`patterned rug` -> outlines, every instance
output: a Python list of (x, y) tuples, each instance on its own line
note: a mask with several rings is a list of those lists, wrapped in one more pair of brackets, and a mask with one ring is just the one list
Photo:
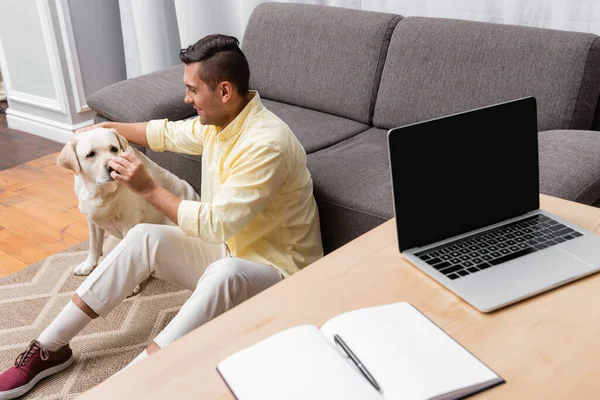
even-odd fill
[[(24, 399), (69, 399), (74, 398), (108, 378), (126, 365), (143, 350), (174, 316), (192, 292), (152, 278), (142, 288), (141, 293), (126, 300), (104, 319), (96, 318), (70, 343), (76, 361), (66, 370), (40, 382)], [(71, 299), (76, 289), (85, 278), (73, 275), (72, 270), (87, 257), (88, 242), (84, 242), (30, 266), (10, 276), (0, 280), (0, 371), (10, 367), (18, 354), (26, 349), (31, 339), (35, 339)], [(104, 254), (108, 253), (119, 241), (111, 237), (105, 241)]]

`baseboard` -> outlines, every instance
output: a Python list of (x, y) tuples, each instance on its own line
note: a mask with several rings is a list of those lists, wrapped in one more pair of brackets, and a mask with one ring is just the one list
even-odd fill
[(76, 125), (65, 124), (41, 117), (13, 110), (11, 107), (6, 110), (7, 118), (7, 123), (10, 128), (19, 130), (39, 136), (62, 143), (67, 143), (70, 139), (74, 131), (85, 126), (93, 124), (93, 119), (84, 122)]

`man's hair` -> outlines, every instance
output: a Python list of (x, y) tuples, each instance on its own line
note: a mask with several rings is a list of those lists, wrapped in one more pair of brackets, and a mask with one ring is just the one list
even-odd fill
[(237, 38), (221, 34), (214, 34), (206, 36), (187, 48), (181, 50), (179, 56), (181, 61), (186, 64), (197, 62), (201, 62), (200, 74), (200, 78), (210, 86), (214, 90), (218, 84), (224, 81), (228, 81), (237, 88), (238, 92), (243, 95), (248, 93), (250, 71), (248, 63), (246, 58), (239, 46), (239, 42)]

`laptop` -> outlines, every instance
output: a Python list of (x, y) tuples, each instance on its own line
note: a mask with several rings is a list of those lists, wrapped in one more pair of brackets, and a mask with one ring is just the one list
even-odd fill
[(537, 112), (535, 97), (528, 97), (388, 130), (388, 142), (399, 250), (408, 261), (480, 311), (490, 312), (593, 273), (600, 269), (600, 236), (539, 208), (539, 178)]

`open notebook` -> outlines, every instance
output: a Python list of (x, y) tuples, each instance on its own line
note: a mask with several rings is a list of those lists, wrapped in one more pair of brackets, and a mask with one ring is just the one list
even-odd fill
[[(409, 303), (402, 302), (392, 304), (356, 310), (339, 315), (329, 320), (321, 328), (311, 325), (302, 325), (287, 329), (230, 356), (219, 363), (217, 369), (237, 399), (241, 400), (298, 399), (359, 399), (363, 400), (420, 399), (455, 399), (462, 398), (504, 382), (504, 380), (449, 336)], [(334, 339), (335, 333), (339, 336), (379, 386), (378, 391)]]

